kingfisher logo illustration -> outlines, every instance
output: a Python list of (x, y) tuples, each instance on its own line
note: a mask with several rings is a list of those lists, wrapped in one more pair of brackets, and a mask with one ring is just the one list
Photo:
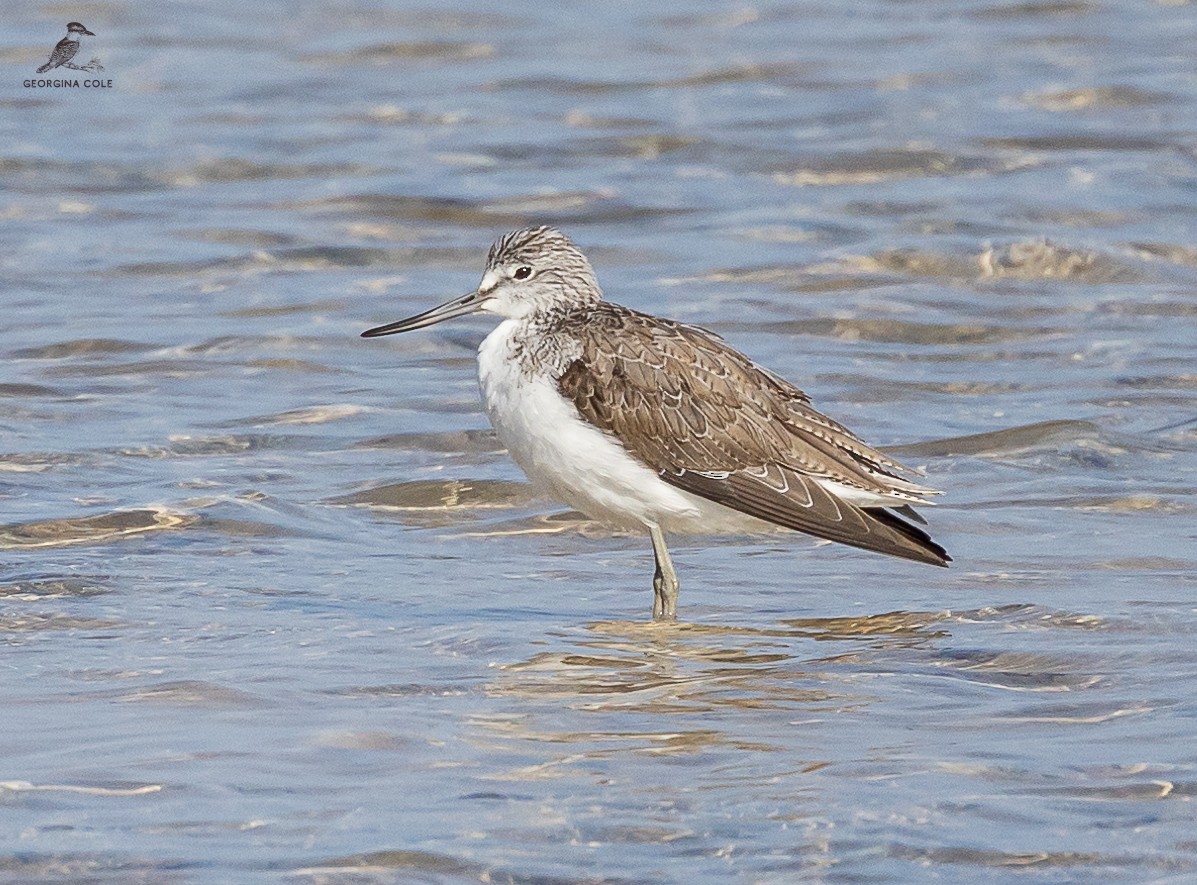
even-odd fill
[(68, 76), (66, 71), (99, 72), (105, 70), (98, 57), (94, 57), (86, 64), (75, 63), (83, 46), (83, 37), (93, 37), (97, 35), (76, 20), (66, 24), (66, 35), (54, 47), (47, 62), (36, 70), (39, 75), (53, 72), (55, 79), (29, 79), (24, 81), (24, 87), (108, 88), (112, 87), (112, 80), (86, 79), (82, 81)]
[(73, 70), (94, 71), (104, 70), (98, 58), (93, 58), (89, 65), (81, 66), (71, 63), (81, 48), (83, 36), (97, 36), (82, 24), (78, 22), (69, 22), (66, 27), (67, 35), (57, 43), (53, 50), (47, 63), (37, 69), (37, 73), (45, 73), (61, 67), (65, 67)]

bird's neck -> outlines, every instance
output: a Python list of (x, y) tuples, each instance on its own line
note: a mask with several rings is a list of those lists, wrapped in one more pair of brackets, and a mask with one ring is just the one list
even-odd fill
[(568, 333), (568, 326), (582, 307), (562, 305), (558, 308), (539, 310), (522, 318), (505, 321), (494, 333), (496, 346), (502, 339), (504, 358), (519, 365), (524, 372), (532, 374), (539, 373), (559, 374), (577, 354), (573, 352), (575, 347)]
[(602, 298), (597, 296), (592, 298), (580, 298), (543, 305), (522, 319), (527, 331), (543, 333), (551, 331), (571, 322), (576, 322), (579, 316), (584, 316), (602, 302)]

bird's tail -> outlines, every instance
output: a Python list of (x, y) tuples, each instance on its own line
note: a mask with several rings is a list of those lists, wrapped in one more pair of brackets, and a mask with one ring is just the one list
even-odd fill
[(43, 73), (49, 70), (52, 66), (52, 64), (48, 62), (48, 63), (37, 69), (37, 73)]

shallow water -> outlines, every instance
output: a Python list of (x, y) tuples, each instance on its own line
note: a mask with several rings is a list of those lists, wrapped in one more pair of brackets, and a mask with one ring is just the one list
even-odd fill
[[(0, 264), (5, 312), (0, 379), (0, 710), (0, 881), (9, 882), (895, 882), (1191, 882), (1197, 873), (1195, 521), (1197, 215), (1194, 211), (1197, 20), (1183, 3), (672, 4), (668, 13), (617, 3), (543, 13), (463, 1), (445, 5), (120, 5), (10, 10), (0, 50)], [(957, 561), (945, 571), (789, 536), (676, 540), (683, 624), (648, 624), (652, 555), (645, 538), (613, 535), (532, 492), (490, 432), (478, 406), (472, 359), (485, 319), (369, 342), (356, 334), (470, 289), (495, 236), (525, 222), (560, 224), (588, 251), (612, 299), (707, 326), (810, 392), (823, 409), (926, 473), (947, 495), (925, 515)], [(24, 89), (69, 16), (84, 19), (112, 90)]]

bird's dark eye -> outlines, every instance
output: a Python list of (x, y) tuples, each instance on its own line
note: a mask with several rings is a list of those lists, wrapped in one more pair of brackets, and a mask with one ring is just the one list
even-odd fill
[(528, 266), (519, 266), (514, 272), (513, 277), (517, 280), (524, 280), (529, 278), (532, 273), (532, 268)]

